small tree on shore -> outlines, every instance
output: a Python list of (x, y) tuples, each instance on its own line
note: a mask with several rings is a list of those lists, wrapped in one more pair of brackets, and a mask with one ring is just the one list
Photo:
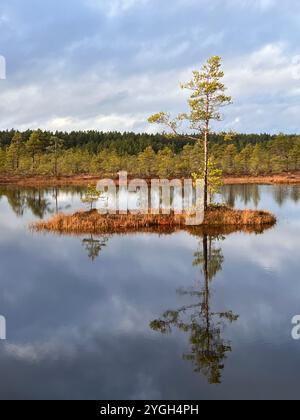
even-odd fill
[(197, 134), (191, 139), (196, 139), (204, 145), (204, 167), (203, 171), (204, 187), (204, 206), (206, 211), (208, 206), (209, 174), (209, 137), (211, 130), (211, 121), (222, 121), (222, 116), (220, 112), (220, 108), (231, 103), (231, 97), (225, 95), (226, 88), (222, 81), (224, 74), (221, 68), (221, 58), (217, 56), (213, 56), (203, 65), (200, 71), (193, 71), (193, 76), (190, 81), (181, 85), (182, 89), (187, 89), (192, 92), (188, 102), (190, 110), (189, 114), (180, 114), (173, 120), (168, 113), (161, 112), (152, 116), (147, 120), (151, 123), (162, 124), (169, 128), (173, 134), (178, 135), (178, 131), (183, 121), (187, 121), (192, 132)]
[(101, 196), (101, 194), (98, 190), (97, 187), (91, 184), (89, 184), (87, 190), (84, 195), (81, 199), (82, 203), (86, 204), (89, 208), (90, 206), (90, 210), (93, 210), (94, 204), (95, 203), (98, 201)]

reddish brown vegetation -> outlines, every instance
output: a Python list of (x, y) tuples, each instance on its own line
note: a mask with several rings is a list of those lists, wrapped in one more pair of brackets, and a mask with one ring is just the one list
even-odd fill
[(79, 176), (65, 176), (61, 177), (41, 176), (24, 177), (14, 176), (4, 176), (0, 177), (0, 185), (4, 185), (26, 187), (53, 187), (76, 186), (86, 186), (91, 183), (96, 183), (102, 177), (98, 176), (81, 175)]
[[(0, 177), (0, 185), (9, 185), (35, 187), (51, 187), (68, 186), (72, 185), (77, 186), (85, 186), (91, 183), (96, 184), (98, 180), (103, 178), (100, 174), (99, 176), (93, 175), (80, 175), (76, 176), (66, 176), (58, 177), (42, 176), (28, 177), (6, 176)], [(286, 173), (274, 175), (248, 176), (224, 176), (224, 183), (228, 185), (233, 184), (300, 184), (300, 172), (295, 172), (293, 173)]]
[(48, 221), (40, 221), (34, 224), (32, 228), (37, 231), (48, 231), (71, 234), (85, 234), (92, 233), (96, 234), (111, 233), (124, 233), (133, 231), (160, 230), (169, 232), (179, 230), (191, 230), (209, 228), (217, 228), (233, 230), (260, 230), (273, 225), (276, 223), (276, 219), (271, 213), (260, 211), (240, 210), (236, 210), (226, 207), (213, 207), (207, 211), (204, 222), (202, 226), (193, 228), (185, 225), (186, 216), (173, 214), (169, 215), (118, 215), (102, 215), (95, 210), (88, 212), (77, 212), (72, 215), (58, 214)]
[(300, 184), (300, 172), (295, 172), (293, 173), (287, 173), (270, 175), (250, 176), (231, 176), (233, 177), (228, 176), (224, 178), (224, 183), (228, 185), (237, 184)]

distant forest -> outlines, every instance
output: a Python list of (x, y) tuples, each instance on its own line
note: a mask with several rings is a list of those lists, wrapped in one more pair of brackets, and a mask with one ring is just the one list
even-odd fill
[[(161, 177), (188, 176), (193, 172), (200, 172), (202, 165), (202, 145), (187, 136), (172, 137), (162, 134), (144, 134), (109, 132), (105, 133), (96, 131), (78, 132), (61, 132), (27, 131), (22, 133), (11, 130), (0, 132), (0, 175), (53, 175), (58, 176), (69, 175), (92, 174), (106, 176), (115, 176), (119, 170), (127, 170), (131, 176), (157, 176)], [(210, 134), (210, 154), (214, 165), (221, 169), (225, 175), (255, 175), (295, 171), (300, 170), (300, 136), (295, 135), (243, 134), (237, 134), (231, 139), (226, 141), (223, 134)]]

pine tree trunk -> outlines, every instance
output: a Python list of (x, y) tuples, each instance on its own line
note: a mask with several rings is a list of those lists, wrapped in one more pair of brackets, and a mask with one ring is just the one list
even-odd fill
[(208, 208), (208, 130), (205, 131), (204, 146), (204, 210), (206, 211)]
[(206, 233), (203, 237), (203, 270), (205, 283), (204, 296), (204, 306), (206, 322), (207, 347), (206, 351), (210, 352), (210, 327), (209, 306), (209, 268), (208, 263), (209, 265), (208, 254), (208, 236)]
[(55, 177), (57, 177), (58, 173), (57, 168), (57, 157), (55, 154), (54, 172)]

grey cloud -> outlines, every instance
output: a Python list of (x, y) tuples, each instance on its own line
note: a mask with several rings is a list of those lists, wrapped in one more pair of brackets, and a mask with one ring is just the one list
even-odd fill
[[(218, 54), (239, 68), (242, 59), (261, 50), (267, 45), (285, 44), (285, 55), (293, 57), (299, 53), (295, 34), (298, 29), (300, 6), (296, 0), (288, 0), (289, 8), (269, 0), (232, 2), (233, 0), (209, 2), (205, 0), (176, 0), (171, 4), (157, 0), (140, 1), (126, 0), (114, 0), (98, 2), (91, 0), (37, 1), (3, 0), (0, 7), (0, 54), (6, 55), (8, 68), (8, 79), (0, 84), (1, 110), (1, 128), (17, 127), (21, 128), (32, 127), (54, 128), (57, 121), (61, 128), (98, 128), (99, 121), (106, 121), (104, 129), (114, 128), (122, 129), (122, 123), (127, 117), (130, 121), (129, 126), (136, 130), (147, 130), (146, 117), (152, 112), (165, 109), (175, 112), (186, 106), (178, 88), (182, 76), (213, 54)], [(274, 127), (265, 108), (264, 128), (259, 118), (251, 118), (251, 131), (272, 130)], [(259, 107), (259, 93), (256, 89), (247, 104), (243, 91), (238, 92), (237, 101), (242, 101), (241, 106)], [(279, 116), (277, 122), (282, 131), (294, 128), (297, 122), (291, 110), (288, 118)], [(225, 124), (240, 118), (237, 107), (233, 107)], [(267, 105), (271, 110), (279, 99), (277, 95), (271, 95)], [(239, 126), (241, 131), (249, 131), (250, 121)], [(63, 121), (69, 121), (64, 127)], [(283, 126), (291, 121), (288, 127)]]

